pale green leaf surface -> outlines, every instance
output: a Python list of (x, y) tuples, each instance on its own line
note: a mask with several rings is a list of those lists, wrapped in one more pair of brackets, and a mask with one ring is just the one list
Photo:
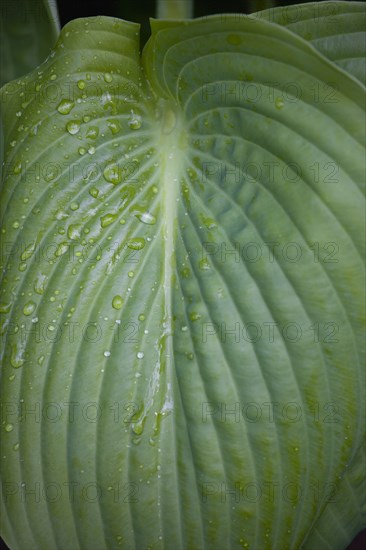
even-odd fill
[(251, 14), (251, 17), (262, 19), (285, 26), (308, 41), (317, 49), (340, 67), (355, 77), (364, 84), (366, 84), (366, 2), (330, 1), (331, 2), (313, 2), (272, 8)]
[[(358, 472), (363, 459), (357, 454), (363, 438), (364, 278), (364, 168), (363, 87), (287, 29), (262, 21), (217, 16), (188, 24), (152, 22), (153, 33), (140, 63), (137, 25), (108, 17), (70, 22), (62, 31), (54, 53), (39, 69), (2, 89), (6, 150), (5, 178), (2, 185), (1, 214), (5, 252), (1, 296), (3, 349), (2, 402), (78, 404), (73, 423), (66, 412), (55, 422), (9, 417), (2, 428), (2, 480), (26, 486), (75, 483), (77, 496), (70, 502), (65, 490), (60, 499), (23, 500), (17, 492), (2, 499), (3, 535), (11, 548), (89, 548), (209, 548), (316, 548), (321, 536), (336, 548), (336, 523), (343, 528), (343, 541), (349, 541), (363, 527), (356, 484), (343, 488), (349, 472)], [(206, 402), (231, 408), (254, 402), (264, 410), (258, 422), (213, 414), (202, 420), (202, 408)], [(257, 322), (264, 334), (256, 341), (220, 337), (220, 332), (203, 337), (208, 322), (231, 328)], [(264, 492), (265, 484), (276, 484), (275, 498), (227, 498), (221, 489), (247, 488), (257, 483)], [(281, 328), (294, 321), (302, 328), (302, 338), (292, 343), (277, 330), (273, 342), (265, 334), (266, 323), (277, 323)], [(253, 242), (263, 251), (261, 259), (222, 257), (220, 251), (232, 249)], [(315, 262), (313, 248), (315, 243), (336, 243), (338, 262), (324, 262), (325, 250)], [(322, 336), (316, 343), (311, 326), (332, 322), (338, 327), (336, 343)], [(326, 497), (335, 482), (337, 499), (349, 498), (349, 514), (343, 519)], [(103, 495), (96, 504), (80, 497), (79, 489), (89, 482), (99, 483)], [(97, 422), (89, 422), (79, 413), (86, 403), (98, 403), (102, 413)], [(282, 252), (284, 244), (297, 242), (303, 254), (299, 262), (290, 262)], [(282, 417), (282, 405), (296, 402), (302, 413), (298, 423)], [(301, 488), (300, 500), (284, 499), (282, 489), (289, 483)], [(334, 83), (332, 103), (313, 92), (327, 82)], [(37, 92), (23, 109), (14, 86)], [(283, 94), (283, 88), (295, 80), (301, 88), (301, 99)], [(281, 404), (271, 421), (264, 414), (268, 402)], [(232, 170), (239, 162), (240, 176), (219, 174), (222, 167)], [(218, 248), (219, 252), (205, 255), (204, 243)], [(278, 242), (271, 262), (268, 243)], [(51, 85), (56, 84), (60, 94), (50, 97)], [(226, 85), (241, 92), (223, 95)], [(295, 182), (293, 177), (295, 162), (301, 173)], [(217, 488), (204, 500), (205, 487)], [(335, 168), (336, 179), (329, 178), (329, 166)], [(314, 162), (321, 168), (318, 177), (314, 176)], [(136, 498), (124, 498), (137, 488)], [(274, 166), (274, 178), (265, 169)]]

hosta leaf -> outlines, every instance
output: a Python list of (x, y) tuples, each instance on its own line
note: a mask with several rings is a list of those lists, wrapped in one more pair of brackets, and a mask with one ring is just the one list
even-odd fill
[[(254, 19), (219, 16), (187, 23), (152, 21), (152, 35), (140, 62), (137, 25), (107, 17), (73, 21), (63, 29), (53, 54), (39, 69), (2, 89), (5, 127), (6, 158), (1, 207), (4, 248), (2, 292), (3, 342), (2, 397), (5, 413), (2, 435), (3, 527), (4, 538), (13, 548), (210, 548), (315, 548), (321, 536), (331, 548), (339, 547), (335, 522), (348, 542), (362, 526), (357, 489), (347, 480), (359, 477), (363, 432), (363, 345), (364, 166), (363, 87), (299, 37), (280, 26)], [(347, 500), (348, 515), (330, 512), (334, 497)], [(29, 103), (22, 109), (19, 91), (29, 96)], [(40, 490), (38, 499), (24, 493)], [(39, 410), (38, 419), (24, 409)]]
[(329, 2), (311, 2), (294, 5), (272, 8), (250, 15), (254, 17), (264, 19), (285, 26), (290, 30), (303, 37), (328, 58), (362, 82), (366, 84), (366, 60), (365, 56), (366, 46), (366, 2), (331, 1)]

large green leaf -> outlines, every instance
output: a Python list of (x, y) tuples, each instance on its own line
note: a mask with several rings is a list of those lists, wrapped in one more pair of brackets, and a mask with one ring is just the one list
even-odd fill
[(251, 15), (251, 16), (280, 24), (285, 26), (308, 41), (316, 48), (339, 66), (357, 78), (364, 84), (366, 83), (366, 2), (340, 1), (330, 1), (328, 2), (315, 2), (272, 8)]
[[(3, 351), (2, 386), (2, 533), (10, 548), (100, 548), (320, 548), (343, 548), (365, 523), (359, 510), (363, 436), (364, 270), (364, 88), (297, 35), (280, 26), (256, 19), (219, 16), (187, 23), (152, 21), (152, 36), (140, 61), (137, 25), (112, 18), (78, 19), (66, 25), (50, 58), (35, 71), (2, 89), (6, 147), (5, 175), (2, 187), (3, 273), (1, 302)], [(19, 90), (26, 92), (29, 102), (22, 107)]]

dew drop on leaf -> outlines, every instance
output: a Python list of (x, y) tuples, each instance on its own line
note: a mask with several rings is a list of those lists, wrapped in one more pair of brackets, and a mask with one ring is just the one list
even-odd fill
[(16, 163), (13, 170), (13, 173), (17, 175), (21, 173), (22, 169), (22, 164), (20, 161)]
[(134, 239), (129, 239), (127, 242), (127, 246), (132, 249), (135, 250), (141, 250), (145, 245), (145, 239), (143, 238), (132, 238)]
[(97, 126), (90, 126), (87, 131), (86, 136), (87, 138), (91, 139), (95, 139), (97, 138), (99, 134), (99, 130)]
[(27, 246), (21, 255), (21, 260), (24, 261), (30, 258), (33, 254), (36, 248), (36, 244), (35, 243), (31, 243), (31, 244)]
[(58, 112), (61, 114), (65, 115), (70, 113), (73, 108), (75, 104), (71, 100), (67, 99), (63, 99), (59, 104), (57, 107)]
[(38, 294), (42, 295), (44, 291), (44, 287), (46, 279), (47, 278), (45, 274), (39, 273), (34, 283), (34, 291)]
[(22, 352), (18, 350), (17, 346), (13, 345), (12, 353), (11, 355), (10, 362), (13, 368), (19, 368), (24, 364), (24, 360), (22, 356)]
[(0, 313), (2, 313), (4, 314), (9, 312), (11, 307), (11, 303), (5, 303), (1, 302), (0, 305)]
[(106, 181), (115, 185), (121, 182), (122, 180), (122, 174), (117, 164), (113, 163), (114, 164), (107, 165), (103, 171), (103, 175)]
[(68, 227), (67, 234), (69, 239), (74, 240), (78, 240), (80, 237), (81, 226), (79, 225), (71, 225)]
[(77, 134), (80, 130), (80, 124), (76, 121), (70, 121), (66, 124), (66, 128), (69, 134), (73, 135)]
[(278, 97), (277, 97), (275, 101), (275, 107), (279, 110), (283, 108), (284, 106), (284, 100), (282, 98)]
[(131, 110), (131, 114), (128, 124), (131, 129), (136, 130), (140, 128), (142, 124), (142, 118), (141, 116), (136, 114), (132, 111)]
[(137, 219), (143, 223), (149, 225), (153, 225), (156, 223), (156, 219), (155, 216), (154, 216), (148, 212), (143, 212), (145, 213), (137, 214), (136, 215)]
[(200, 270), (205, 271), (210, 270), (210, 265), (207, 259), (205, 258), (201, 260), (200, 259), (199, 266)]
[(112, 214), (108, 213), (100, 218), (101, 226), (103, 228), (104, 228), (108, 226), (116, 220), (117, 216), (116, 214)]
[(194, 322), (195, 321), (199, 320), (201, 317), (201, 315), (196, 312), (191, 312), (189, 316), (190, 320)]
[(121, 309), (123, 304), (123, 298), (119, 295), (114, 296), (114, 297), (112, 301), (112, 307), (117, 310)]
[(35, 309), (36, 307), (36, 306), (35, 302), (31, 301), (28, 301), (23, 308), (23, 314), (27, 316), (31, 315)]
[(121, 128), (119, 121), (115, 119), (109, 119), (111, 120), (107, 120), (107, 124), (112, 134), (116, 134), (120, 132)]

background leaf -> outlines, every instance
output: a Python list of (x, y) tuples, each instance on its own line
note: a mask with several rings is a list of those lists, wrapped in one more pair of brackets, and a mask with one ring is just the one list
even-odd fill
[(1, 71), (0, 86), (7, 82), (27, 73), (41, 63), (49, 54), (57, 38), (59, 30), (59, 24), (57, 12), (57, 5), (55, 0), (23, 0), (15, 2), (8, 0), (2, 0), (0, 14), (0, 38), (1, 60)]
[(327, 57), (364, 84), (366, 83), (366, 59), (365, 55), (366, 47), (366, 2), (341, 1), (311, 2), (289, 6), (284, 6), (258, 12), (251, 15), (285, 26), (293, 32), (301, 36)]
[[(15, 2), (11, 0), (2, 0), (0, 8), (0, 88), (6, 83), (30, 71), (43, 62), (50, 52), (55, 43), (60, 28), (58, 18), (56, 0), (19, 0)], [(2, 122), (0, 117), (0, 181), (2, 177), (3, 149), (4, 148)]]

